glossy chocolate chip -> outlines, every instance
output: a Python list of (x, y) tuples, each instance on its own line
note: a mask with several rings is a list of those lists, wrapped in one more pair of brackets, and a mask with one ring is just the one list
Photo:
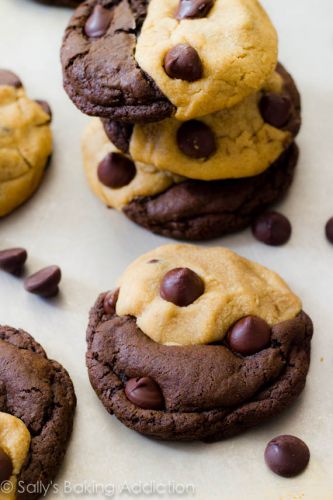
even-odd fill
[(175, 79), (179, 79), (190, 82), (198, 80), (202, 77), (203, 69), (200, 58), (196, 50), (188, 44), (178, 44), (168, 51), (164, 59), (164, 69), (169, 77)]
[(227, 336), (227, 341), (230, 347), (233, 351), (245, 356), (256, 353), (269, 346), (271, 337), (271, 330), (268, 324), (261, 318), (254, 316), (247, 316), (234, 324)]
[(35, 102), (37, 103), (50, 118), (50, 121), (52, 118), (52, 111), (48, 102), (44, 100), (36, 100)]
[(13, 248), (0, 251), (0, 268), (10, 273), (15, 274), (20, 274), (26, 261), (27, 257), (27, 251), (23, 248)]
[(176, 15), (176, 18), (180, 20), (183, 19), (190, 19), (201, 18), (206, 17), (214, 4), (214, 0), (180, 0), (178, 8)]
[(164, 277), (160, 286), (160, 296), (165, 300), (181, 307), (185, 307), (191, 304), (204, 293), (205, 288), (203, 280), (194, 272), (188, 268), (176, 268), (169, 271)]
[(140, 378), (133, 378), (128, 380), (125, 386), (125, 393), (128, 399), (137, 406), (141, 408), (146, 409), (158, 410), (164, 408), (164, 400), (163, 395), (160, 388), (156, 382), (149, 377), (144, 377)]
[(107, 31), (111, 23), (112, 17), (112, 12), (99, 4), (97, 4), (94, 8), (92, 13), (87, 20), (85, 26), (85, 33), (88, 37), (97, 38), (102, 37)]
[(266, 212), (255, 219), (252, 225), (252, 231), (254, 236), (260, 241), (268, 245), (275, 246), (279, 246), (285, 244), (290, 238), (292, 230), (291, 225), (288, 219), (283, 215), (279, 213), (275, 212)]
[(203, 122), (195, 120), (191, 120), (182, 124), (177, 131), (177, 143), (180, 150), (187, 156), (197, 159), (210, 157), (216, 150), (216, 145), (215, 136), (212, 130)]
[(58, 286), (61, 279), (61, 269), (57, 266), (50, 266), (45, 268), (26, 278), (24, 282), (24, 286), (27, 291), (34, 294), (44, 297), (51, 297), (56, 295), (59, 291)]
[(326, 224), (325, 229), (326, 236), (328, 241), (333, 244), (333, 217), (329, 219)]
[(118, 288), (114, 290), (109, 292), (105, 295), (105, 297), (103, 303), (104, 312), (107, 314), (115, 314), (116, 310), (116, 305), (118, 300), (119, 294), (120, 289)]
[(5, 86), (11, 86), (17, 88), (18, 88), (22, 87), (22, 83), (18, 76), (14, 73), (8, 70), (6, 70), (0, 69), (0, 85)]
[(0, 486), (3, 481), (8, 481), (10, 478), (13, 472), (13, 466), (12, 461), (8, 454), (0, 447)]
[(259, 108), (263, 119), (267, 123), (277, 128), (282, 128), (288, 121), (290, 117), (292, 108), (292, 103), (290, 97), (286, 95), (281, 95), (273, 93), (269, 93), (264, 95), (261, 99), (259, 103)]
[(288, 477), (293, 477), (303, 472), (309, 463), (310, 453), (308, 446), (301, 440), (295, 436), (287, 435), (281, 435), (271, 440), (268, 444), (265, 451), (265, 460), (268, 467), (275, 473), (281, 476)]
[(132, 181), (136, 174), (136, 168), (134, 162), (129, 159), (125, 156), (121, 154), (117, 153), (110, 153), (99, 163), (97, 172), (98, 178), (102, 184), (113, 189), (117, 189), (127, 185)]

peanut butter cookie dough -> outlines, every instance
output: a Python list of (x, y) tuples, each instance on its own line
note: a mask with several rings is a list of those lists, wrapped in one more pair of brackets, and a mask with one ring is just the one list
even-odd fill
[(292, 142), (298, 133), (301, 124), (300, 109), (300, 97), (291, 75), (279, 64), (276, 70), (267, 81), (261, 91), (253, 94), (231, 109), (223, 110), (195, 121), (182, 123), (174, 118), (167, 119), (160, 122), (147, 124), (137, 124), (133, 127), (124, 129), (124, 125), (118, 122), (104, 121), (105, 129), (112, 141), (119, 147), (128, 151), (135, 160), (154, 165), (159, 169), (166, 170), (194, 179), (207, 180), (248, 177), (260, 174), (272, 164)]
[(10, 481), (12, 486), (10, 493), (0, 488), (0, 500), (34, 500), (43, 495), (43, 486), (48, 487), (54, 479), (63, 460), (72, 430), (76, 401), (73, 385), (68, 374), (62, 366), (56, 362), (48, 359), (42, 347), (26, 332), (6, 326), (0, 326), (0, 461), (3, 466), (0, 470), (1, 482)]
[(109, 0), (86, 0), (75, 12), (66, 30), (61, 53), (65, 90), (79, 109), (87, 114), (130, 122), (145, 122), (159, 120), (174, 115), (181, 120), (187, 120), (206, 115), (236, 104), (250, 94), (260, 89), (275, 68), (277, 61), (277, 38), (275, 30), (265, 12), (256, 0), (219, 0), (207, 2), (204, 9), (197, 9), (196, 2), (185, 0), (137, 0), (113, 2)]
[(311, 320), (301, 309), (301, 302), (276, 274), (223, 248), (201, 248), (185, 245), (168, 245), (152, 251), (141, 257), (131, 265), (120, 280), (118, 289), (100, 295), (91, 311), (87, 335), (87, 365), (92, 386), (108, 411), (134, 430), (153, 437), (170, 440), (214, 440), (229, 437), (262, 422), (287, 408), (304, 387), (310, 359), (310, 345), (313, 329)]
[(43, 101), (34, 101), (28, 98), (20, 80), (15, 74), (5, 70), (0, 70), (0, 217), (8, 214), (28, 199), (38, 187), (42, 179), (50, 155), (52, 151), (52, 137), (50, 128), (51, 114), (50, 107)]

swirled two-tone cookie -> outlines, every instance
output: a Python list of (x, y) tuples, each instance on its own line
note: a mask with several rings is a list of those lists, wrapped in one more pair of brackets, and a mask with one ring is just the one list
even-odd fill
[(257, 0), (223, 0), (207, 1), (187, 0), (123, 0), (115, 2), (108, 0), (86, 0), (76, 11), (70, 22), (65, 34), (62, 50), (62, 60), (65, 89), (78, 108), (87, 114), (132, 122), (156, 121), (172, 115), (181, 120), (193, 119), (235, 105), (249, 95), (260, 89), (274, 70), (277, 62), (277, 38), (275, 30), (268, 17)]
[(48, 160), (52, 152), (52, 137), (50, 128), (51, 110), (45, 101), (34, 101), (28, 98), (20, 80), (14, 73), (6, 70), (0, 70), (0, 217), (8, 214), (28, 199), (35, 191), (42, 180)]
[(249, 177), (262, 173), (278, 158), (293, 141), (298, 133), (301, 124), (300, 107), (300, 96), (291, 75), (279, 64), (276, 71), (272, 74), (260, 91), (251, 95), (235, 106), (204, 117), (199, 120), (191, 120), (183, 123), (173, 118), (154, 123), (130, 125), (104, 119), (105, 129), (112, 142), (118, 147), (131, 155), (134, 160), (154, 165), (161, 170), (166, 170), (192, 179), (209, 180)]
[(283, 197), (288, 190), (293, 178), (298, 157), (298, 150), (295, 143), (288, 147), (272, 165), (261, 174), (249, 178), (205, 182), (185, 178), (140, 162), (134, 162), (128, 154), (124, 154), (110, 142), (104, 131), (100, 121), (96, 117), (88, 126), (82, 138), (82, 147), (83, 161), (89, 185), (102, 202), (108, 206), (123, 211), (128, 218), (153, 232), (174, 238), (193, 240), (204, 240), (222, 236), (243, 229), (250, 224), (256, 215)]
[(124, 272), (115, 291), (101, 294), (91, 311), (87, 337), (87, 363), (91, 384), (107, 410), (129, 427), (146, 435), (169, 440), (219, 439), (231, 436), (260, 423), (286, 409), (304, 387), (310, 359), (310, 345), (313, 329), (311, 321), (302, 310), (301, 301), (278, 275), (258, 264), (251, 262), (224, 248), (206, 248), (187, 245), (169, 245), (158, 248), (139, 258)]
[(65, 455), (72, 429), (76, 400), (72, 382), (66, 370), (58, 363), (48, 359), (42, 347), (26, 332), (6, 326), (0, 326), (0, 500), (34, 500), (43, 495), (52, 484)]

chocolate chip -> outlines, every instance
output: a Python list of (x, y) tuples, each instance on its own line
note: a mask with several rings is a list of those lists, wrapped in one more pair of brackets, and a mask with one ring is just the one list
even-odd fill
[(103, 306), (105, 314), (115, 314), (116, 310), (116, 305), (118, 300), (119, 294), (120, 289), (118, 288), (112, 291), (111, 291), (106, 294), (103, 302)]
[(17, 88), (18, 88), (22, 87), (22, 83), (18, 76), (14, 73), (8, 70), (4, 70), (0, 69), (0, 85), (5, 86), (11, 86)]
[(35, 102), (37, 103), (50, 118), (50, 121), (52, 118), (52, 111), (48, 102), (44, 100), (36, 100)]
[(99, 163), (97, 173), (99, 179), (101, 183), (108, 187), (115, 189), (120, 188), (128, 184), (132, 181), (136, 174), (136, 168), (134, 162), (129, 159), (125, 156), (121, 154), (117, 153), (110, 153)]
[(295, 436), (287, 435), (281, 435), (271, 440), (268, 444), (265, 451), (265, 460), (268, 467), (275, 473), (281, 476), (288, 477), (292, 477), (301, 473), (307, 466), (310, 458), (309, 447), (301, 440)]
[(15, 274), (20, 274), (26, 261), (27, 257), (27, 251), (23, 248), (13, 248), (0, 251), (0, 268), (10, 273)]
[(158, 410), (164, 408), (164, 400), (163, 395), (160, 388), (156, 382), (149, 377), (144, 377), (140, 378), (132, 378), (128, 380), (125, 386), (125, 393), (128, 399), (137, 406), (144, 409), (151, 409)]
[(250, 355), (256, 353), (269, 346), (271, 337), (271, 330), (268, 324), (261, 318), (254, 316), (248, 316), (236, 322), (227, 335), (227, 342), (232, 350), (244, 356)]
[(255, 238), (264, 243), (268, 245), (275, 246), (279, 246), (285, 244), (290, 238), (292, 230), (291, 225), (288, 219), (283, 215), (279, 213), (275, 212), (266, 212), (260, 216), (253, 222), (252, 227), (252, 231)]
[(185, 155), (196, 159), (203, 158), (207, 158), (216, 152), (216, 143), (214, 134), (210, 128), (203, 122), (195, 120), (191, 120), (182, 124), (177, 131), (177, 143), (179, 148)]
[(112, 12), (99, 4), (97, 4), (94, 8), (92, 13), (87, 20), (85, 26), (85, 34), (89, 37), (95, 38), (102, 37), (107, 31), (111, 23), (112, 17)]
[(179, 79), (190, 82), (196, 81), (202, 78), (203, 70), (202, 64), (199, 56), (196, 50), (188, 44), (178, 44), (168, 51), (164, 59), (164, 68), (167, 74), (170, 78)]
[(57, 266), (51, 266), (44, 268), (28, 277), (24, 280), (24, 286), (27, 291), (34, 294), (39, 295), (43, 297), (51, 297), (56, 295), (59, 291), (58, 286), (61, 279), (61, 269)]
[(333, 243), (333, 217), (329, 219), (326, 224), (325, 229), (326, 236), (329, 242), (332, 243)]
[(281, 128), (287, 123), (289, 119), (291, 114), (292, 104), (290, 97), (286, 95), (281, 95), (273, 93), (269, 93), (264, 95), (261, 99), (259, 103), (259, 108), (263, 119), (267, 123), (277, 128)]
[(0, 447), (0, 484), (4, 481), (8, 481), (10, 478), (13, 472), (13, 464), (11, 459), (7, 453)]
[(160, 286), (160, 296), (165, 300), (181, 307), (185, 307), (191, 304), (204, 293), (205, 286), (203, 280), (194, 272), (188, 268), (175, 268), (168, 272), (164, 277)]
[(180, 20), (183, 19), (187, 19), (202, 18), (208, 15), (209, 12), (214, 4), (214, 0), (180, 0), (178, 8), (176, 15), (176, 18)]

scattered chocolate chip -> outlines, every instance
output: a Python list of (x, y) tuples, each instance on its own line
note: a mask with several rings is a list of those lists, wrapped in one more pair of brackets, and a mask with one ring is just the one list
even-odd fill
[(27, 277), (24, 281), (24, 286), (27, 291), (34, 294), (39, 295), (43, 297), (52, 297), (56, 295), (59, 291), (58, 286), (61, 279), (61, 269), (57, 266), (50, 266), (45, 268), (44, 268), (32, 275)]
[(150, 409), (159, 410), (164, 408), (164, 400), (163, 395), (160, 388), (156, 382), (149, 377), (144, 377), (140, 378), (132, 378), (128, 380), (125, 386), (125, 393), (128, 399), (137, 406), (144, 409)]
[(165, 300), (181, 307), (185, 307), (191, 304), (204, 293), (205, 286), (203, 280), (194, 272), (188, 268), (175, 268), (168, 272), (164, 277), (160, 286), (160, 296)]
[(263, 119), (267, 123), (277, 128), (281, 128), (287, 123), (289, 119), (291, 114), (292, 104), (290, 97), (286, 95), (281, 95), (273, 93), (269, 93), (264, 95), (261, 99), (259, 103), (259, 108)]
[(307, 466), (310, 458), (309, 447), (301, 440), (295, 436), (287, 435), (281, 435), (271, 440), (268, 444), (265, 451), (265, 460), (268, 467), (275, 473), (281, 476), (288, 477), (292, 477), (301, 473)]
[(13, 472), (13, 464), (11, 459), (7, 453), (0, 447), (0, 486), (3, 481), (8, 481), (10, 478)]
[(117, 153), (110, 153), (105, 156), (105, 158), (99, 163), (97, 173), (98, 177), (101, 183), (108, 187), (115, 189), (120, 188), (127, 185), (132, 181), (136, 174), (136, 168), (134, 162), (129, 159), (125, 156), (121, 154)]
[(168, 51), (164, 59), (164, 68), (167, 74), (170, 78), (179, 79), (190, 82), (196, 81), (202, 78), (203, 72), (202, 64), (199, 56), (196, 50), (188, 44), (178, 44)]
[(236, 322), (227, 335), (227, 342), (232, 350), (244, 356), (250, 355), (256, 353), (269, 346), (271, 337), (271, 330), (268, 324), (261, 318), (254, 316), (248, 316)]
[(97, 4), (94, 8), (92, 13), (87, 20), (85, 26), (85, 33), (88, 37), (97, 38), (102, 37), (107, 31), (111, 23), (112, 17), (112, 12), (101, 5)]
[(22, 87), (22, 83), (18, 76), (14, 73), (8, 70), (6, 70), (0, 69), (0, 85), (5, 86), (11, 86), (17, 88), (18, 88)]
[(0, 251), (0, 268), (10, 273), (15, 274), (20, 274), (26, 261), (27, 257), (27, 251), (23, 248), (13, 248)]
[(35, 102), (40, 106), (47, 115), (49, 115), (51, 121), (52, 117), (52, 111), (48, 102), (44, 100), (36, 100)]
[(106, 294), (104, 299), (103, 306), (105, 314), (115, 314), (117, 301), (118, 301), (119, 293), (120, 289), (118, 288), (112, 291), (111, 291)]
[(151, 259), (149, 262), (148, 260), (148, 264), (154, 264), (160, 262), (158, 259)]
[(329, 219), (326, 224), (325, 229), (326, 236), (329, 242), (332, 243), (333, 243), (333, 217)]
[(210, 128), (203, 122), (195, 120), (191, 120), (183, 123), (179, 128), (177, 132), (177, 143), (179, 148), (185, 155), (196, 159), (203, 158), (207, 158), (216, 152), (216, 143), (214, 134)]
[(176, 16), (177, 20), (186, 19), (190, 19), (201, 18), (206, 17), (214, 4), (214, 0), (180, 0)]
[(291, 225), (288, 219), (283, 215), (279, 213), (275, 212), (266, 212), (255, 219), (252, 225), (252, 231), (255, 238), (264, 243), (268, 245), (275, 246), (279, 246), (285, 244), (290, 238), (292, 230)]

